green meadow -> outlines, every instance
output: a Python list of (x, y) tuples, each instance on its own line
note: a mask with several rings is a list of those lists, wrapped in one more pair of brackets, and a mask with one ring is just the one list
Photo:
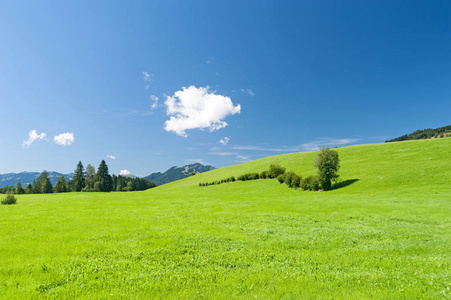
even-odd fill
[(82, 193), (19, 195), (17, 205), (0, 205), (0, 297), (7, 299), (51, 299), (72, 298), (105, 299), (141, 299), (146, 298), (169, 299), (189, 298), (226, 299), (243, 298), (278, 299), (451, 299), (451, 138), (353, 146), (336, 149), (341, 159), (340, 182), (329, 192), (309, 192), (291, 189), (273, 179), (229, 183), (199, 188), (198, 183), (267, 170), (271, 163), (277, 163), (303, 176), (314, 175), (314, 152), (282, 154), (207, 172), (142, 192)]

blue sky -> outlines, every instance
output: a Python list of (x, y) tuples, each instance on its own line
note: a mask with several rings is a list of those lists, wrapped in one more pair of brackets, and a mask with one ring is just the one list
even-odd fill
[(4, 1), (0, 5), (0, 141), (0, 173), (49, 170), (68, 173), (74, 170), (78, 161), (96, 166), (105, 158), (111, 173), (118, 174), (122, 169), (143, 176), (177, 165), (199, 162), (221, 167), (276, 154), (363, 143), (376, 143), (419, 129), (451, 125), (451, 4), (447, 1), (118, 1)]

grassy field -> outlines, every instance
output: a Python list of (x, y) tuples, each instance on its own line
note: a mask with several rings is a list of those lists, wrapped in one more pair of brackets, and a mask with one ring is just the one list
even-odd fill
[(198, 187), (199, 182), (211, 181), (267, 169), (270, 163), (276, 162), (304, 176), (314, 174), (313, 160), (316, 153), (294, 153), (270, 157), (201, 174), (143, 192), (117, 193), (77, 193), (18, 196), (18, 205), (0, 206), (0, 297), (7, 299), (56, 298), (135, 299), (207, 298), (324, 299), (451, 299), (451, 139), (442, 139), (355, 146), (337, 149), (342, 160), (340, 173), (343, 183), (332, 191), (319, 193), (290, 189), (274, 180), (262, 180)]

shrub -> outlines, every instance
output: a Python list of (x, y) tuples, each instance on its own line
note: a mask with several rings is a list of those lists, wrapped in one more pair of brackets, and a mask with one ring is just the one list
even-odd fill
[(300, 176), (296, 174), (294, 174), (292, 178), (290, 187), (296, 189), (300, 187), (301, 176)]
[(317, 176), (310, 176), (305, 178), (300, 181), (300, 187), (305, 191), (318, 191), (320, 188), (320, 184)]
[(11, 194), (7, 195), (1, 202), (2, 205), (9, 205), (16, 204), (17, 200), (15, 196)]
[(260, 178), (262, 179), (266, 179), (268, 176), (268, 171), (263, 171), (262, 173), (261, 171)]
[(233, 182), (237, 180), (236, 179), (233, 175), (231, 178), (232, 183)]
[(287, 172), (286, 174), (285, 172), (285, 176), (284, 183), (289, 187), (291, 187), (291, 183), (292, 179), (295, 174), (296, 173), (291, 172)]
[(268, 173), (268, 177), (271, 178), (277, 178), (278, 176), (278, 175), (286, 173), (285, 172), (286, 168), (281, 166), (277, 164), (271, 164)]
[(277, 179), (281, 184), (284, 183), (285, 179), (285, 175), (283, 174), (279, 174), (277, 177)]

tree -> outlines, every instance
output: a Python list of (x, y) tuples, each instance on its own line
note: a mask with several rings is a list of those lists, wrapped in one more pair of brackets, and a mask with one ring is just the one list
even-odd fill
[(54, 187), (54, 191), (55, 193), (59, 193), (66, 192), (66, 183), (65, 179), (63, 175), (61, 175), (58, 179)]
[(40, 185), (40, 193), (52, 193), (52, 185), (49, 179), (48, 173), (47, 171), (43, 171), (41, 174)]
[(105, 192), (109, 192), (112, 190), (113, 186), (112, 178), (109, 174), (108, 167), (105, 162), (106, 161), (102, 160), (95, 177), (95, 181), (99, 183), (98, 187), (99, 191)]
[(84, 188), (85, 184), (85, 176), (83, 164), (80, 160), (75, 171), (74, 177), (73, 180), (72, 189), (77, 192), (79, 192)]
[(285, 172), (286, 168), (281, 166), (278, 164), (271, 164), (268, 173), (268, 177), (271, 178), (277, 178), (278, 176), (278, 175), (286, 173)]
[(330, 190), (332, 185), (332, 181), (336, 181), (339, 177), (337, 173), (339, 168), (340, 168), (338, 152), (337, 151), (326, 148), (320, 151), (315, 160), (315, 166), (318, 170), (318, 179), (324, 191), (325, 190)]
[(16, 185), (15, 192), (17, 194), (24, 194), (25, 192), (25, 191), (22, 186), (19, 180)]
[(94, 167), (92, 165), (88, 164), (86, 168), (86, 186), (87, 186), (92, 189), (94, 187), (95, 179), (96, 172)]
[(25, 193), (28, 194), (32, 194), (33, 192), (33, 188), (31, 184), (28, 184), (25, 188)]

